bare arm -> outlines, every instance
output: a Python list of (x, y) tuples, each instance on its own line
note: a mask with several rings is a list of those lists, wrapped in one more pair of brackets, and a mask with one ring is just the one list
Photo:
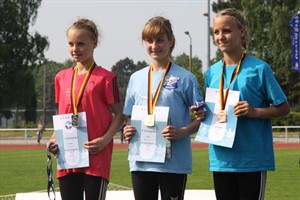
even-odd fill
[(191, 110), (192, 110), (194, 115), (197, 120), (202, 121), (205, 117), (205, 111), (206, 110), (202, 109), (197, 110), (195, 105), (193, 105), (192, 107), (191, 105)]
[(247, 101), (239, 101), (234, 107), (234, 114), (239, 117), (240, 116), (245, 116), (250, 118), (254, 118), (269, 119), (283, 116), (287, 115), (290, 111), (290, 108), (287, 101), (277, 106), (273, 106), (265, 108), (255, 108), (251, 107)]
[(124, 121), (124, 116), (122, 112), (123, 112), (123, 107), (121, 103), (117, 103), (117, 104), (110, 105), (112, 109), (114, 114), (115, 114), (111, 124), (107, 132), (103, 137), (103, 139), (107, 142), (106, 144), (110, 141), (119, 130)]
[(129, 121), (130, 121), (131, 116), (126, 116), (126, 124), (124, 128), (124, 133), (125, 141), (130, 141), (130, 140), (135, 133), (136, 132), (136, 128), (134, 126), (130, 125)]
[(198, 120), (196, 118), (193, 122), (188, 125), (184, 127), (176, 127), (172, 125), (169, 125), (163, 129), (162, 134), (167, 140), (178, 140), (188, 135), (190, 135), (196, 132), (197, 132), (198, 129), (201, 122), (201, 121)]
[(121, 103), (115, 103), (117, 104), (112, 104), (111, 107), (114, 114), (114, 117), (106, 133), (101, 137), (95, 139), (88, 142), (84, 143), (84, 147), (88, 149), (92, 154), (95, 154), (101, 151), (109, 142), (114, 136), (124, 121), (124, 116), (122, 112), (123, 111), (123, 107)]

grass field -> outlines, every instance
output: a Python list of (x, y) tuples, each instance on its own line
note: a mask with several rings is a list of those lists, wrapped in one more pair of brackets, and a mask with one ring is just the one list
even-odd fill
[[(46, 152), (43, 150), (0, 150), (0, 196), (22, 192), (45, 191), (47, 186), (46, 165)], [(266, 196), (265, 200), (300, 200), (300, 149), (292, 149), (275, 149), (277, 171), (268, 173)], [(193, 173), (188, 176), (187, 189), (213, 189), (212, 177), (212, 173), (207, 170), (208, 160), (207, 153), (207, 149), (193, 149)], [(127, 154), (127, 150), (115, 149), (113, 156), (111, 179), (111, 183), (129, 187), (131, 187), (130, 179), (130, 175), (128, 167)], [(55, 172), (56, 163), (54, 159), (53, 166)], [(58, 186), (57, 180), (55, 178), (55, 185)]]

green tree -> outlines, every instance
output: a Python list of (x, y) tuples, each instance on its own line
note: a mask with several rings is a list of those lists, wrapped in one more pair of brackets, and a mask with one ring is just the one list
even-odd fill
[(36, 95), (36, 101), (38, 113), (37, 119), (43, 119), (42, 114), (44, 113), (40, 112), (44, 109), (44, 83), (45, 85), (45, 107), (46, 111), (45, 122), (47, 123), (52, 121), (52, 115), (55, 114), (55, 109), (56, 111), (57, 106), (55, 102), (55, 91), (54, 83), (55, 75), (61, 70), (75, 65), (74, 61), (72, 60), (67, 60), (63, 63), (58, 63), (54, 61), (48, 61), (42, 65), (40, 66), (36, 66), (32, 73), (34, 74), (35, 87)]
[(113, 66), (111, 71), (117, 75), (119, 89), (124, 101), (126, 93), (127, 86), (131, 75), (136, 71), (147, 66), (146, 62), (144, 61), (139, 61), (136, 65), (133, 60), (126, 57), (126, 58), (119, 61)]
[(137, 67), (135, 71), (137, 71), (149, 65), (144, 61), (138, 61), (136, 65)]
[[(192, 72), (195, 76), (197, 79), (199, 86), (201, 90), (202, 94), (204, 94), (204, 77), (202, 71), (202, 61), (196, 56), (195, 55), (192, 59)], [(189, 70), (189, 57), (187, 54), (183, 53), (183, 54), (177, 56), (173, 58), (174, 62), (175, 63), (180, 66), (188, 70)]]
[(4, 109), (6, 117), (10, 115), (8, 113), (10, 108), (15, 108), (19, 109), (32, 108), (35, 106), (32, 99), (36, 96), (33, 88), (34, 84), (32, 81), (32, 76), (31, 71), (34, 67), (39, 65), (44, 62), (44, 50), (48, 47), (48, 43), (47, 39), (36, 32), (32, 35), (28, 33), (29, 25), (34, 23), (37, 15), (37, 10), (41, 3), (41, 0), (29, 0), (19, 1), (15, 0), (3, 1), (0, 1), (0, 11), (1, 15), (0, 22), (0, 92), (1, 96), (0, 101), (0, 116), (4, 114)]
[[(234, 0), (224, 1), (218, 0), (218, 2), (212, 4), (213, 10), (215, 12), (230, 7), (234, 7), (243, 11), (247, 18), (249, 23), (251, 40), (247, 52), (256, 56), (267, 62), (271, 67), (274, 72), (276, 78), (287, 96), (292, 109), (295, 111), (300, 111), (300, 96), (299, 92), (300, 88), (300, 77), (298, 73), (292, 72), (291, 67), (291, 49), (290, 32), (291, 30), (289, 26), (290, 19), (299, 11), (300, 2), (295, 0), (281, 0), (277, 1), (267, 0), (262, 1), (252, 0)], [(218, 51), (216, 60), (220, 59), (221, 54)]]
[[(128, 58), (123, 59), (119, 61), (113, 66), (111, 71), (115, 73), (117, 75), (118, 79), (118, 83), (121, 94), (124, 99), (125, 99), (127, 86), (131, 75), (138, 70), (139, 70), (149, 65), (144, 61), (138, 61), (136, 65), (133, 60)], [(196, 56), (192, 58), (193, 69), (193, 73), (196, 77), (198, 81), (200, 87), (203, 93), (204, 83), (204, 79), (202, 71), (202, 63), (197, 56)], [(176, 64), (188, 70), (189, 62), (189, 56), (184, 53), (181, 55), (177, 56), (172, 59)]]

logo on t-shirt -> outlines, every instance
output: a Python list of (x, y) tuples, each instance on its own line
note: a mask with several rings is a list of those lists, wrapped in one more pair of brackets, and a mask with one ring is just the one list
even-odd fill
[(178, 82), (180, 78), (178, 77), (170, 76), (166, 76), (165, 79), (163, 86), (164, 88), (169, 90), (176, 89), (178, 86)]

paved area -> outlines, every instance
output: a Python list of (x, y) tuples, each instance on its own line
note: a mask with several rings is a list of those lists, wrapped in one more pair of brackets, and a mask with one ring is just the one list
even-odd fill
[[(214, 190), (186, 190), (185, 193), (185, 200), (216, 200), (214, 193)], [(132, 200), (134, 199), (133, 192), (132, 190), (125, 190), (121, 191), (108, 191), (106, 196), (106, 200)], [(49, 200), (47, 193), (43, 192), (44, 193), (40, 192), (41, 193), (17, 193), (16, 195), (16, 199), (14, 200)], [(59, 192), (57, 193), (56, 194), (56, 200), (61, 200)]]

